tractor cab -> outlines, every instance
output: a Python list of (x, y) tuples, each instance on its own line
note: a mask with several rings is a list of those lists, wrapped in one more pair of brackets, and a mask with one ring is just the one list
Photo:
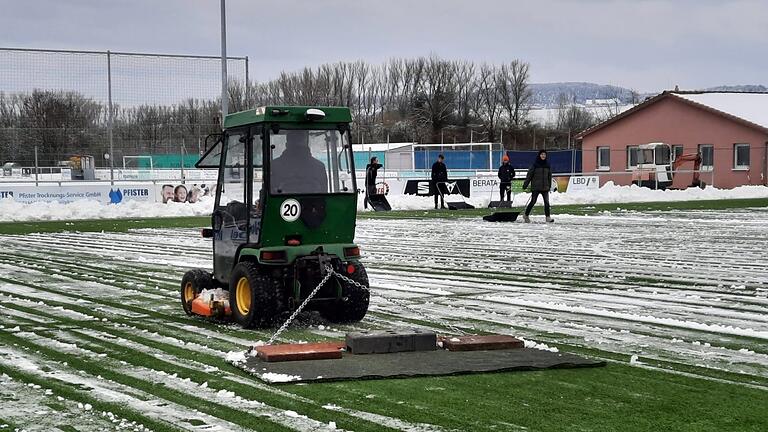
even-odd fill
[[(349, 138), (350, 110), (342, 107), (262, 107), (232, 114), (225, 117), (223, 134), (215, 136), (212, 145), (197, 163), (196, 168), (218, 168), (218, 178), (210, 229), (203, 232), (213, 240), (213, 273), (196, 270), (189, 271), (182, 282), (181, 300), (187, 314), (230, 316), (245, 327), (263, 327), (275, 324), (280, 317), (308, 301), (307, 308), (319, 310), (324, 317), (335, 322), (361, 320), (366, 313), (368, 304), (368, 280), (360, 260), (359, 248), (354, 242), (357, 200), (352, 150)], [(358, 283), (354, 285), (331, 277), (317, 292), (313, 291), (330, 269)], [(215, 292), (225, 295), (214, 296), (212, 289), (223, 288)]]

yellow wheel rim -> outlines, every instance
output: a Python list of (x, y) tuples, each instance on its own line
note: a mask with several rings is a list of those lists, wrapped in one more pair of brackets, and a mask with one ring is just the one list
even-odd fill
[(185, 302), (188, 302), (193, 301), (196, 295), (194, 287), (192, 282), (187, 282), (184, 287), (184, 298)]
[(251, 290), (249, 282), (246, 277), (241, 277), (238, 282), (236, 288), (236, 304), (239, 311), (241, 315), (246, 315), (249, 313), (251, 305)]

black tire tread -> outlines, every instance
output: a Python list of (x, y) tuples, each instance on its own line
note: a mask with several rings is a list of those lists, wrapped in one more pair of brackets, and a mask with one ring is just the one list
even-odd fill
[[(232, 312), (232, 318), (244, 328), (265, 328), (275, 325), (277, 318), (283, 311), (285, 307), (285, 302), (280, 300), (284, 298), (283, 280), (259, 272), (258, 264), (248, 261), (244, 261), (237, 264), (233, 270), (229, 288), (230, 294), (230, 308)], [(237, 282), (243, 275), (247, 278), (251, 286), (251, 307), (247, 315), (241, 315), (236, 304), (236, 290)]]
[[(342, 295), (349, 298), (347, 302), (335, 302), (326, 306), (320, 310), (321, 315), (330, 322), (337, 323), (348, 323), (357, 322), (363, 319), (367, 313), (370, 297), (368, 290), (363, 290), (345, 281), (339, 281), (342, 286)], [(364, 266), (360, 263), (355, 263), (356, 269), (354, 273), (348, 277), (368, 288), (370, 287), (368, 278)]]

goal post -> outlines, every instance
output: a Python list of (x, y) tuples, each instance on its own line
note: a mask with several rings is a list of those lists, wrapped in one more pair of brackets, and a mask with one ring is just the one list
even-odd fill
[(154, 166), (153, 157), (148, 155), (135, 155), (133, 156), (123, 156), (123, 178), (147, 179), (151, 179), (154, 171)]

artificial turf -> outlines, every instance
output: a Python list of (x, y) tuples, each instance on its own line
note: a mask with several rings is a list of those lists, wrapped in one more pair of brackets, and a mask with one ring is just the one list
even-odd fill
[[(16, 234), (72, 231), (87, 232), (124, 232), (132, 229), (149, 228), (199, 228), (210, 226), (211, 219), (207, 216), (197, 217), (138, 218), (89, 220), (46, 221), (0, 222), (0, 234)], [(671, 202), (620, 203), (604, 204), (577, 204), (553, 206), (553, 214), (588, 215), (616, 211), (630, 211), (643, 212), (685, 210), (720, 210), (761, 207), (768, 207), (768, 199), (764, 198), (748, 199), (708, 200)], [(480, 217), (493, 213), (495, 209), (477, 208), (462, 210), (399, 210), (387, 212), (359, 212), (357, 218), (447, 218)], [(541, 214), (543, 210), (540, 206), (534, 208), (533, 214)], [(504, 208), (499, 211), (509, 211)]]
[[(268, 333), (243, 330), (233, 326), (221, 326), (171, 313), (157, 305), (124, 305), (112, 299), (86, 296), (81, 300), (145, 316), (139, 323), (129, 316), (117, 317), (71, 303), (47, 300), (45, 309), (9, 304), (8, 309), (50, 320), (50, 324), (17, 319), (20, 326), (52, 339), (63, 330), (80, 338), (79, 347), (107, 358), (70, 355), (0, 329), (0, 345), (32, 351), (37, 356), (140, 390), (156, 397), (206, 412), (245, 428), (256, 430), (285, 430), (270, 419), (220, 404), (214, 404), (159, 383), (151, 384), (127, 374), (120, 364), (138, 368), (147, 368), (205, 382), (212, 388), (230, 389), (283, 410), (293, 410), (324, 422), (334, 422), (347, 430), (397, 430), (397, 425), (377, 422), (375, 414), (401, 420), (410, 427), (423, 423), (451, 430), (482, 431), (763, 431), (768, 430), (768, 391), (763, 381), (750, 384), (713, 373), (694, 376), (684, 368), (655, 363), (634, 366), (614, 353), (557, 345), (561, 351), (590, 355), (610, 360), (605, 368), (502, 373), (422, 378), (283, 385), (280, 390), (306, 399), (298, 400), (231, 381), (221, 374), (202, 375), (193, 368), (179, 365), (117, 343), (89, 335), (88, 331), (109, 333), (176, 358), (216, 365), (222, 372), (246, 380), (254, 379), (217, 357), (195, 351), (193, 343), (204, 343), (223, 351), (238, 348), (223, 341), (213, 341), (192, 331), (178, 335), (170, 323), (205, 328), (243, 338), (261, 339)], [(191, 228), (209, 225), (209, 217), (1, 223), (0, 234), (15, 235), (37, 232), (86, 231), (124, 231), (140, 228)], [(768, 206), (768, 198), (711, 201), (557, 206), (556, 212), (579, 215), (618, 211), (721, 210)], [(175, 430), (174, 426), (148, 417), (137, 411), (93, 397), (89, 392), (12, 368), (0, 367), (0, 371), (17, 380), (46, 387), (69, 400), (92, 404), (96, 410), (110, 411), (158, 430)], [(475, 217), (490, 213), (488, 209), (454, 211), (402, 211), (360, 214), (360, 218), (453, 217)], [(68, 268), (65, 256), (53, 256), (44, 261), (19, 253), (1, 256), (5, 264)], [(101, 275), (96, 263), (72, 279), (88, 281), (110, 276), (115, 286), (136, 282), (136, 276), (118, 273)], [(73, 320), (58, 314), (56, 307), (94, 316), (90, 321)], [(295, 327), (285, 334), (294, 339), (311, 340), (317, 335)], [(180, 345), (166, 342), (159, 337), (178, 337), (188, 343)], [(59, 290), (29, 281), (29, 287), (54, 292)], [(21, 281), (5, 275), (0, 282), (24, 286)], [(362, 418), (348, 413), (349, 407), (369, 417)], [(164, 286), (165, 279), (157, 283), (164, 290), (172, 291), (177, 288)], [(176, 307), (175, 296), (162, 301)], [(63, 295), (77, 301), (81, 296), (68, 293)], [(13, 294), (32, 303), (36, 298)], [(337, 405), (348, 411), (335, 412)], [(436, 430), (426, 424), (422, 430)], [(168, 281), (178, 275), (168, 274)]]

